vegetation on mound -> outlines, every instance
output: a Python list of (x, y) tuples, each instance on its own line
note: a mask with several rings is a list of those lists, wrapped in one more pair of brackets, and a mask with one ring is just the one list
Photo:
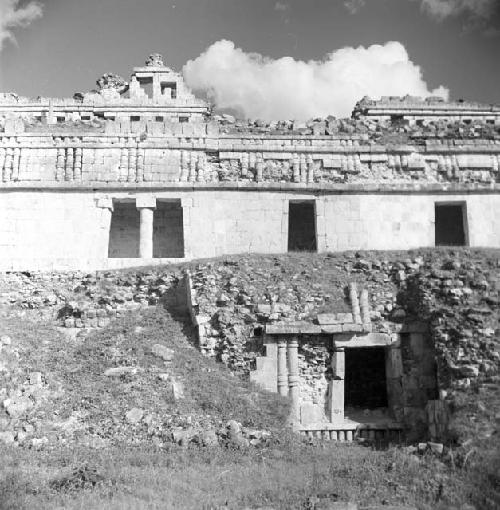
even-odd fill
[[(22, 366), (17, 366), (17, 377), (8, 379), (11, 389), (26, 379), (33, 370), (41, 371), (47, 384), (47, 402), (27, 414), (23, 420), (36, 426), (36, 437), (46, 436), (49, 440), (77, 441), (85, 443), (133, 443), (152, 440), (159, 444), (171, 441), (173, 430), (190, 428), (193, 432), (220, 428), (229, 420), (236, 420), (244, 426), (259, 429), (283, 428), (288, 414), (288, 401), (278, 395), (261, 391), (251, 383), (235, 376), (224, 366), (202, 356), (192, 345), (191, 328), (182, 320), (176, 320), (163, 308), (159, 307), (134, 313), (115, 321), (106, 328), (94, 331), (83, 340), (69, 338), (50, 327), (12, 318), (7, 320), (2, 331), (10, 335), (22, 359)], [(167, 361), (154, 353), (154, 346), (162, 345), (171, 355)], [(127, 413), (134, 408), (142, 410), (143, 416), (137, 421), (127, 419)], [(106, 376), (107, 370), (126, 366), (125, 372)], [(18, 428), (24, 424), (19, 420)]]

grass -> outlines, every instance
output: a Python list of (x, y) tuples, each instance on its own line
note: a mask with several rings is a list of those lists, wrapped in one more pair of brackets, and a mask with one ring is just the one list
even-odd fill
[[(380, 451), (358, 446), (313, 446), (286, 439), (281, 445), (243, 451), (219, 448), (203, 449), (197, 448), (160, 450), (145, 446), (124, 449), (112, 448), (102, 450), (57, 448), (43, 451), (32, 451), (3, 447), (2, 456), (0, 495), (1, 509), (48, 508), (87, 509), (161, 509), (257, 508), (265, 506), (283, 509), (303, 509), (315, 498), (357, 502), (361, 504), (402, 504), (415, 505), (422, 510), (459, 508), (464, 501), (478, 498), (477, 489), (458, 473), (432, 457), (416, 458), (396, 448)], [(89, 473), (86, 484), (81, 479), (84, 472)]]

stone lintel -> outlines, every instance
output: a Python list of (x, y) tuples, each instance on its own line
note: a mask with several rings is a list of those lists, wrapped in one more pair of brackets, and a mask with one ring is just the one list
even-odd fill
[(321, 334), (322, 331), (320, 326), (305, 322), (301, 323), (294, 322), (296, 323), (282, 323), (270, 324), (266, 325), (266, 334), (273, 335), (286, 335), (309, 334)]
[(394, 340), (390, 335), (383, 333), (370, 333), (360, 336), (352, 335), (348, 336), (340, 335), (335, 337), (335, 342), (336, 346), (348, 348), (365, 347), (387, 346), (392, 344)]
[(136, 206), (138, 209), (141, 208), (149, 208), (153, 209), (156, 208), (156, 197), (153, 195), (140, 195), (136, 197)]

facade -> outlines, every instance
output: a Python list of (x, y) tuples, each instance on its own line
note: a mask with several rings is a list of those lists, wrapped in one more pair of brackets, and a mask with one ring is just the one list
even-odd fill
[(144, 67), (135, 68), (129, 83), (111, 74), (98, 81), (99, 90), (66, 100), (29, 99), (10, 94), (0, 95), (0, 270), (107, 269), (247, 252), (278, 253), (296, 250), (320, 251), (402, 249), (439, 245), (500, 246), (500, 109), (473, 104), (391, 98), (376, 102), (365, 100), (358, 103), (351, 120), (330, 118), (308, 122), (240, 122), (227, 115), (212, 115), (209, 106), (188, 92), (180, 75), (164, 65), (160, 55), (152, 55)]

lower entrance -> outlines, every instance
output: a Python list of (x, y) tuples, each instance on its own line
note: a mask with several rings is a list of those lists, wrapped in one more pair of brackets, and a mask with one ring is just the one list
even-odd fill
[(435, 246), (466, 246), (465, 211), (465, 203), (435, 203)]
[(345, 407), (368, 409), (386, 408), (388, 405), (387, 396), (385, 360), (385, 349), (382, 347), (367, 347), (365, 348), (349, 348), (345, 350)]
[(292, 201), (289, 204), (288, 246), (288, 251), (317, 251), (316, 237), (315, 206), (314, 201), (300, 201), (296, 202)]

